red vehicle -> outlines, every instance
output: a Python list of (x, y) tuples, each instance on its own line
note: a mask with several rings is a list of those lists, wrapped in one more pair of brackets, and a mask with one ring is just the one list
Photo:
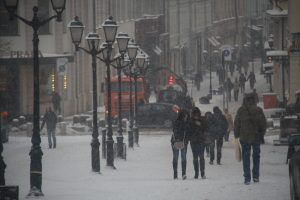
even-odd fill
[[(122, 107), (122, 113), (128, 115), (130, 108), (130, 81), (129, 77), (128, 77), (123, 76), (121, 80), (121, 86), (122, 86), (121, 90), (122, 100), (121, 99)], [(118, 83), (118, 77), (112, 77), (111, 80), (111, 108), (112, 118), (115, 119), (118, 117), (118, 104), (119, 106), (118, 97), (119, 86)], [(146, 92), (145, 82), (143, 78), (138, 78), (137, 81), (137, 102), (148, 102), (148, 98)], [(132, 101), (134, 107), (135, 95), (135, 91), (134, 80), (132, 77)], [(105, 107), (107, 113), (107, 94), (105, 94)], [(129, 116), (125, 116), (123, 117), (127, 117)]]

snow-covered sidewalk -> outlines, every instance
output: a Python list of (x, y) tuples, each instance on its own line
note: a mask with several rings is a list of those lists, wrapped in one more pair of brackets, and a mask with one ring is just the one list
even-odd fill
[[(194, 200), (242, 200), (289, 200), (289, 192), (288, 167), (285, 163), (287, 146), (272, 146), (273, 137), (266, 137), (266, 144), (262, 146), (261, 163), (261, 182), (247, 186), (243, 185), (242, 164), (235, 161), (233, 143), (224, 143), (222, 165), (209, 165), (206, 157), (206, 180), (195, 180), (190, 146), (188, 148), (187, 180), (172, 180), (172, 156), (170, 144), (170, 135), (153, 135), (149, 134), (141, 135), (140, 142), (141, 147), (128, 150), (128, 157), (127, 161), (115, 159), (116, 170), (106, 167), (106, 161), (101, 158), (101, 174), (91, 173), (91, 158), (90, 136), (76, 136), (68, 137), (58, 136), (58, 149), (47, 149), (47, 138), (42, 136), (43, 161), (43, 181), (42, 190), (46, 196), (40, 199), (51, 200), (95, 200), (99, 199), (112, 200), (181, 200), (185, 199)], [(10, 142), (4, 145), (4, 159), (7, 164), (6, 175), (7, 185), (20, 185), (20, 199), (24, 199), (29, 190), (29, 174), (30, 158), (28, 154), (31, 145), (29, 137), (11, 137)]]

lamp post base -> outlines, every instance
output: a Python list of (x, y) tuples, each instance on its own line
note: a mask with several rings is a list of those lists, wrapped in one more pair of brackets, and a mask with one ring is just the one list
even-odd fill
[(114, 141), (112, 139), (108, 139), (106, 142), (107, 148), (107, 156), (106, 158), (107, 162), (107, 166), (112, 167), (114, 169), (116, 169), (114, 165)]
[(92, 163), (92, 171), (95, 172), (100, 173), (100, 154), (99, 149), (100, 143), (98, 139), (92, 139), (91, 145), (92, 149), (91, 156), (92, 154), (92, 159), (91, 157)]
[(41, 191), (42, 183), (42, 159), (43, 153), (40, 146), (36, 145), (33, 145), (29, 154), (31, 159), (30, 166), (30, 191), (28, 195), (26, 196), (33, 196), (31, 195), (38, 196), (43, 196), (42, 189)]
[(139, 131), (138, 127), (133, 127), (134, 137), (134, 141), (137, 147), (139, 147)]
[(102, 158), (106, 159), (106, 153), (107, 155), (106, 146), (106, 129), (102, 129)]
[(128, 146), (129, 148), (133, 148), (134, 146), (134, 140), (133, 131), (131, 128), (128, 132)]
[(119, 136), (115, 137), (117, 138), (117, 157), (121, 158), (126, 160), (126, 144), (124, 143), (123, 142), (124, 139), (123, 136)]

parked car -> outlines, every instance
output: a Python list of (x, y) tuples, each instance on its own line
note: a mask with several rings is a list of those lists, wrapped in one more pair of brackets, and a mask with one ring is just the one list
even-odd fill
[(289, 138), (289, 145), (287, 157), (287, 161), (289, 165), (289, 170), (290, 188), (290, 192), (291, 200), (300, 200), (300, 134), (292, 134)]
[(149, 103), (147, 104), (139, 105), (136, 120), (137, 118), (137, 124), (140, 126), (146, 126), (144, 127), (151, 126), (156, 126), (168, 128), (172, 127), (173, 121), (176, 119), (179, 108), (177, 105), (165, 103)]

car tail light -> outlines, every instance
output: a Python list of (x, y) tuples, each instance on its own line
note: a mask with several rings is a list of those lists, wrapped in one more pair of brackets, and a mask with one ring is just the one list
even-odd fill
[(173, 112), (178, 113), (179, 111), (179, 107), (175, 105), (174, 105), (172, 109)]

